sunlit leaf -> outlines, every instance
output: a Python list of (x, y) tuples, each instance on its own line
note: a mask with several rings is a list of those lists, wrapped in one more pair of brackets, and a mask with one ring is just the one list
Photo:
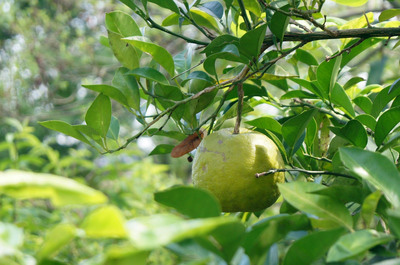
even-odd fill
[(385, 21), (388, 20), (393, 17), (400, 15), (400, 9), (386, 9), (388, 10), (383, 10), (379, 16), (379, 22)]
[(103, 94), (99, 94), (93, 102), (87, 111), (85, 116), (85, 120), (88, 126), (92, 128), (97, 132), (104, 138), (108, 131), (110, 125), (111, 119), (111, 102), (108, 96)]
[(367, 3), (369, 1), (367, 0), (331, 0), (339, 4), (346, 5), (346, 6), (350, 6), (354, 7), (361, 6)]
[(72, 137), (85, 143), (92, 146), (92, 145), (86, 137), (75, 128), (71, 125), (62, 121), (53, 120), (49, 121), (39, 122), (39, 124), (49, 129), (57, 131)]
[(270, 117), (261, 117), (253, 120), (247, 121), (245, 123), (258, 128), (268, 130), (278, 134), (281, 134), (282, 132), (282, 126), (279, 122), (274, 119)]
[(137, 68), (130, 71), (125, 74), (129, 75), (133, 75), (137, 77), (140, 77), (166, 85), (169, 85), (169, 83), (165, 76), (157, 70), (149, 67), (145, 67), (141, 68)]
[(171, 152), (174, 147), (174, 145), (166, 144), (159, 144), (161, 145), (157, 145), (149, 154), (149, 156), (154, 155), (163, 154), (167, 154), (171, 153)]
[(52, 203), (56, 206), (72, 205), (101, 204), (107, 202), (107, 197), (101, 192), (79, 183), (71, 179), (50, 174), (29, 172), (13, 170), (9, 170), (4, 172), (0, 172), (0, 193), (6, 194), (9, 196), (20, 199), (26, 199), (45, 198), (50, 199)]

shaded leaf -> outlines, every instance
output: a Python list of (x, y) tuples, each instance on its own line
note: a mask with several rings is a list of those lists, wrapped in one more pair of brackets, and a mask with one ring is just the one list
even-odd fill
[(154, 3), (163, 8), (168, 9), (178, 14), (180, 14), (179, 8), (173, 0), (146, 0), (146, 1)]
[(107, 202), (107, 197), (101, 192), (79, 183), (71, 179), (50, 174), (28, 172), (15, 170), (9, 170), (4, 172), (0, 172), (0, 193), (6, 194), (9, 196), (20, 199), (26, 199), (45, 198), (50, 199), (52, 203), (56, 206), (72, 205), (101, 204)]
[(199, 218), (216, 217), (221, 214), (221, 207), (217, 199), (209, 192), (205, 190), (193, 187), (187, 186), (177, 186), (161, 191), (154, 193), (154, 200), (162, 204), (167, 206), (172, 207), (181, 213), (191, 218)]
[(39, 124), (49, 129), (57, 131), (66, 135), (70, 136), (87, 144), (92, 146), (92, 145), (86, 137), (75, 128), (71, 125), (67, 123), (62, 121), (52, 120), (53, 121), (49, 121), (39, 122)]
[(396, 107), (388, 110), (383, 113), (379, 118), (376, 124), (374, 138), (375, 136), (375, 141), (378, 146), (380, 146), (388, 135), (392, 130), (394, 128), (400, 123), (400, 107)]
[(109, 129), (107, 133), (107, 137), (111, 138), (112, 139), (117, 141), (119, 136), (120, 125), (118, 119), (113, 116), (112, 115)]
[(217, 1), (209, 1), (211, 2), (207, 2), (200, 5), (199, 8), (208, 13), (210, 13), (216, 17), (220, 19), (222, 19), (223, 13), (224, 13), (224, 9), (221, 3)]
[(377, 189), (382, 191), (384, 195), (393, 206), (398, 207), (400, 206), (400, 174), (395, 166), (388, 158), (381, 154), (356, 148), (348, 148), (342, 147), (339, 151), (342, 162), (349, 170), (359, 177), (369, 182)]
[(325, 98), (327, 98), (331, 95), (332, 91), (335, 86), (337, 78), (340, 68), (340, 64), (342, 59), (342, 55), (336, 57), (328, 62), (324, 61), (318, 66), (317, 71), (317, 80), (320, 88)]
[(362, 114), (355, 117), (355, 120), (357, 120), (369, 128), (373, 131), (374, 131), (376, 126), (376, 122), (375, 118), (368, 114)]
[[(397, 87), (400, 87), (400, 82), (397, 82), (395, 86), (396, 87), (390, 86), (386, 87), (378, 93), (378, 94), (373, 101), (372, 109), (370, 114), (376, 118), (377, 117), (378, 117), (382, 110), (386, 107), (388, 103), (396, 97), (400, 95), (400, 89), (397, 89)], [(392, 88), (394, 89), (390, 92), (388, 91)]]
[(270, 117), (265, 117), (267, 116), (263, 117), (257, 118), (253, 120), (247, 121), (245, 123), (255, 127), (258, 128), (267, 130), (271, 131), (280, 135), (282, 132), (282, 126), (279, 122), (274, 119)]
[(141, 68), (137, 68), (130, 71), (125, 74), (129, 75), (133, 75), (137, 77), (142, 77), (148, 80), (160, 83), (160, 84), (169, 85), (169, 83), (165, 76), (157, 70), (149, 67), (145, 67)]
[(154, 155), (164, 154), (168, 154), (171, 153), (171, 152), (174, 147), (173, 145), (167, 144), (159, 144), (161, 145), (157, 145), (149, 154), (149, 156)]
[(88, 126), (92, 128), (102, 136), (103, 138), (106, 137), (110, 124), (111, 120), (111, 102), (108, 96), (103, 94), (99, 94), (93, 102), (87, 111), (85, 116), (85, 120)]
[(299, 61), (311, 66), (312, 65), (318, 65), (318, 62), (312, 54), (307, 51), (306, 51), (302, 49), (297, 49), (296, 52), (296, 57)]
[(240, 56), (238, 48), (235, 45), (231, 44), (227, 44), (221, 51), (217, 53), (215, 53), (207, 57), (203, 64), (204, 68), (208, 73), (212, 75), (216, 75), (215, 63), (217, 59), (221, 59), (229, 61), (245, 63), (249, 62), (248, 61), (248, 59), (241, 57)]
[(353, 117), (355, 116), (355, 112), (350, 100), (348, 96), (342, 87), (337, 83), (333, 86), (331, 93), (331, 100), (335, 105), (342, 106), (345, 111), (351, 116)]
[(330, 127), (330, 130), (340, 137), (344, 138), (354, 145), (358, 147), (363, 148), (367, 145), (368, 140), (368, 136), (365, 129), (361, 123), (357, 120), (350, 120), (350, 121), (346, 123), (346, 125), (340, 128), (336, 127)]
[(108, 85), (81, 85), (84, 87), (93, 91), (95, 91), (103, 94), (106, 96), (107, 96), (123, 105), (128, 106), (128, 103), (127, 98), (118, 88)]
[[(140, 106), (140, 96), (139, 87), (137, 82), (135, 76), (126, 75), (126, 74), (129, 70), (129, 69), (121, 67), (116, 72), (114, 76), (112, 81), (112, 85), (121, 91), (126, 99), (127, 105), (132, 108), (136, 110), (139, 110)], [(113, 98), (111, 95), (107, 95), (112, 98)]]
[(380, 15), (379, 16), (379, 22), (382, 22), (388, 20), (393, 17), (400, 15), (400, 9), (389, 9), (382, 11)]
[(380, 199), (382, 195), (381, 191), (378, 190), (368, 195), (364, 200), (361, 210), (361, 216), (364, 223), (364, 227), (369, 229), (371, 225), (376, 212), (377, 207)]
[(373, 103), (372, 102), (368, 97), (364, 96), (359, 96), (355, 98), (354, 97), (353, 101), (356, 105), (362, 109), (365, 113), (370, 114), (371, 112)]
[(339, 229), (335, 229), (324, 231), (318, 231), (301, 238), (295, 241), (291, 246), (287, 252), (285, 256), (283, 264), (286, 265), (307, 265), (311, 264), (315, 261), (324, 256), (329, 249), (337, 240), (340, 236), (344, 234), (346, 230), (342, 228), (337, 228)]
[(261, 48), (265, 35), (267, 27), (267, 23), (245, 33), (240, 39), (240, 53), (242, 54), (251, 60), (255, 58), (258, 58)]
[(292, 205), (303, 212), (312, 214), (324, 219), (329, 220), (352, 231), (353, 220), (348, 210), (342, 203), (327, 196), (311, 193), (325, 188), (323, 186), (314, 183), (300, 182), (292, 182), (290, 183), (278, 184), (281, 193), (285, 200), (286, 200)]
[[(290, 19), (290, 17), (285, 15), (279, 12), (275, 12), (271, 18), (271, 22), (269, 23), (269, 27), (272, 33), (281, 41), (283, 40), (285, 32), (286, 32)], [(280, 8), (283, 10), (288, 12), (290, 5), (286, 5)]]
[(393, 236), (382, 233), (377, 232), (374, 230), (360, 230), (355, 232), (347, 234), (341, 237), (329, 250), (327, 258), (327, 262), (334, 262), (343, 261), (350, 258), (354, 257), (375, 246), (386, 243), (392, 240)]

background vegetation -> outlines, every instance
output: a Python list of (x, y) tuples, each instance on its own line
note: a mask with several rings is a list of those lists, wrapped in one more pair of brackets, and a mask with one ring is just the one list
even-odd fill
[[(255, 1), (247, 0), (229, 1), (120, 1), (21, 1), (3, 0), (0, 6), (0, 264), (382, 264), (399, 264), (400, 208), (399, 140), (400, 94), (398, 68), (399, 4), (395, 1)], [(175, 159), (169, 157), (172, 148), (186, 137), (202, 128), (210, 132), (236, 123), (261, 132), (274, 139), (285, 159), (287, 183), (280, 186), (282, 196), (274, 206), (257, 213), (221, 213), (218, 203), (209, 193), (190, 186), (190, 165), (188, 155)], [(190, 88), (192, 80), (203, 82), (200, 87)], [(306, 32), (317, 38), (307, 40)], [(197, 94), (208, 87), (208, 94)]]

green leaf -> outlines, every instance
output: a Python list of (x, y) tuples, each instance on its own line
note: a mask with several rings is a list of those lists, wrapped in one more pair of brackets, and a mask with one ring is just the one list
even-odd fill
[(367, 0), (331, 0), (339, 4), (345, 5), (347, 6), (356, 7), (361, 6), (367, 3), (369, 1)]
[(315, 261), (324, 256), (331, 246), (336, 242), (338, 238), (344, 234), (346, 230), (340, 228), (324, 231), (318, 231), (301, 238), (295, 241), (291, 246), (287, 252), (284, 259), (283, 265), (307, 265), (311, 264)]
[(384, 244), (392, 240), (393, 236), (382, 233), (377, 232), (374, 230), (360, 230), (355, 232), (347, 234), (343, 236), (330, 248), (326, 261), (329, 262), (337, 262), (346, 260), (354, 257), (378, 245)]
[(215, 80), (206, 73), (202, 71), (193, 71), (195, 72), (191, 72), (187, 77), (187, 78), (182, 81), (181, 84), (183, 86), (189, 81), (194, 79), (201, 80), (205, 81), (206, 83), (213, 84), (215, 83)]
[(307, 182), (292, 182), (290, 183), (278, 184), (281, 193), (285, 200), (286, 200), (292, 205), (303, 212), (315, 215), (321, 218), (329, 220), (340, 226), (344, 227), (351, 231), (353, 223), (352, 217), (346, 207), (341, 203), (327, 196), (311, 193), (325, 188), (321, 185)]
[(365, 79), (361, 77), (354, 77), (352, 78), (346, 82), (346, 84), (342, 87), (346, 90), (352, 87), (356, 84), (360, 82), (365, 81)]
[(317, 112), (316, 110), (310, 110), (302, 113), (293, 117), (285, 122), (282, 126), (282, 134), (285, 141), (289, 146), (293, 148), (304, 132), (308, 124)]
[(370, 114), (371, 112), (373, 103), (372, 102), (368, 97), (364, 96), (359, 96), (355, 98), (354, 97), (353, 101), (357, 106), (361, 108), (365, 113)]
[(133, 75), (137, 77), (142, 77), (148, 80), (160, 83), (160, 84), (169, 85), (169, 83), (167, 79), (162, 73), (155, 69), (148, 67), (144, 67), (142, 68), (137, 68), (130, 71), (125, 74), (129, 75)]
[(81, 133), (75, 128), (71, 125), (67, 123), (62, 121), (52, 120), (53, 121), (49, 121), (39, 122), (39, 124), (49, 129), (57, 131), (64, 134), (72, 137), (91, 146), (93, 146), (92, 145), (88, 139)]
[(186, 220), (171, 214), (160, 214), (144, 217), (140, 217), (129, 220), (126, 225), (129, 235), (130, 240), (137, 249), (152, 249), (189, 238), (208, 235), (215, 230), (223, 226), (240, 222), (236, 219), (227, 217), (216, 217)]
[(270, 117), (265, 117), (267, 116), (263, 117), (257, 118), (253, 120), (247, 121), (245, 123), (255, 127), (258, 128), (268, 130), (280, 135), (282, 132), (282, 126), (279, 122), (274, 119)]
[(261, 220), (248, 228), (244, 239), (242, 245), (245, 250), (246, 254), (252, 259), (252, 264), (258, 264), (256, 261), (267, 252), (269, 247), (280, 240), (284, 238), (289, 232), (301, 230), (306, 230), (310, 228), (310, 223), (306, 215), (300, 214), (293, 215), (283, 214), (279, 214)]
[(212, 42), (200, 53), (204, 53), (208, 56), (207, 57), (211, 55), (212, 54), (220, 52), (224, 47), (230, 44), (234, 45), (238, 47), (239, 47), (239, 40), (237, 37), (230, 35), (219, 35), (221, 36), (217, 36)]
[(171, 153), (171, 152), (174, 147), (174, 145), (166, 144), (159, 144), (161, 145), (157, 145), (149, 154), (149, 156), (154, 155), (163, 154), (167, 154)]
[(357, 120), (369, 128), (373, 131), (374, 131), (376, 126), (376, 122), (375, 118), (368, 114), (362, 114), (355, 117), (355, 120)]
[(45, 198), (50, 199), (54, 206), (96, 204), (101, 204), (107, 202), (107, 197), (101, 192), (79, 183), (71, 179), (50, 174), (43, 174), (14, 170), (9, 170), (4, 172), (0, 172), (0, 193), (19, 199), (26, 199)]
[(400, 95), (400, 89), (396, 89), (400, 86), (400, 82), (398, 82), (394, 84), (395, 85), (385, 87), (384, 89), (380, 91), (373, 101), (372, 109), (370, 114), (374, 117), (377, 118), (381, 112), (387, 105), (388, 103), (396, 97)]
[(99, 94), (91, 105), (87, 111), (85, 116), (85, 120), (88, 126), (92, 128), (102, 136), (103, 138), (106, 137), (110, 125), (111, 119), (111, 102), (108, 96), (103, 94)]
[[(121, 67), (116, 72), (114, 76), (112, 81), (112, 85), (121, 91), (126, 99), (127, 105), (132, 108), (136, 110), (139, 110), (140, 106), (140, 93), (138, 84), (135, 77), (134, 76), (126, 75), (126, 74), (129, 70), (129, 69)], [(109, 95), (112, 99), (113, 97)]]
[[(355, 46), (357, 47), (353, 47), (349, 53), (346, 53), (342, 54), (341, 68), (342, 67), (346, 65), (353, 59), (363, 52), (372, 48), (376, 44), (382, 41), (382, 38), (370, 38), (360, 43), (362, 44)], [(358, 40), (359, 39), (354, 39), (347, 44), (345, 48), (347, 48), (355, 44)]]
[(119, 134), (120, 126), (118, 119), (113, 116), (112, 115), (109, 129), (107, 133), (107, 137), (117, 141), (118, 139)]
[(353, 145), (358, 147), (363, 148), (367, 145), (368, 140), (368, 136), (364, 127), (358, 120), (350, 120), (350, 121), (346, 123), (346, 125), (340, 128), (336, 127), (330, 127), (330, 130), (336, 134), (337, 135), (349, 141)]
[(257, 0), (243, 0), (244, 5), (246, 10), (250, 11), (258, 17), (262, 16), (261, 15), (262, 10)]
[(221, 215), (221, 207), (217, 199), (208, 191), (188, 186), (176, 186), (166, 190), (154, 193), (154, 200), (164, 205), (175, 208), (179, 212), (191, 218), (198, 218), (215, 217)]
[(282, 95), (280, 99), (282, 100), (286, 99), (299, 98), (316, 99), (319, 99), (317, 98), (319, 97), (314, 94), (301, 90), (291, 90), (293, 91), (289, 91), (283, 95)]
[(393, 206), (398, 207), (400, 206), (400, 174), (395, 166), (388, 158), (381, 154), (356, 148), (340, 148), (339, 151), (342, 162), (349, 170), (359, 177), (369, 182), (377, 189), (382, 191), (384, 195)]
[(47, 232), (44, 241), (36, 255), (39, 261), (41, 260), (53, 257), (64, 247), (72, 241), (77, 235), (77, 230), (75, 226), (71, 224), (58, 224)]
[(324, 189), (318, 190), (311, 193), (328, 196), (334, 199), (337, 199), (344, 204), (346, 204), (350, 202), (355, 202), (359, 204), (361, 204), (364, 196), (362, 188), (360, 186), (352, 185), (342, 185), (336, 184), (331, 186)]
[(323, 94), (318, 87), (317, 83), (311, 82), (303, 79), (291, 78), (291, 80), (299, 85), (304, 88), (312, 92), (316, 95), (317, 95), (322, 99), (324, 99), (325, 98)]
[(193, 19), (198, 25), (211, 29), (215, 30), (216, 32), (220, 32), (218, 24), (214, 17), (205, 12), (201, 10), (193, 9), (192, 10), (191, 8), (190, 13)]
[(397, 237), (398, 238), (400, 238), (400, 213), (399, 209), (389, 209), (386, 211), (387, 215), (388, 223), (391, 233)]
[(162, 136), (167, 137), (178, 140), (178, 141), (182, 141), (187, 137), (184, 133), (177, 131), (168, 131), (160, 130), (156, 128), (151, 128), (147, 130), (147, 131), (150, 136)]
[(318, 66), (317, 71), (317, 79), (319, 86), (321, 89), (325, 98), (330, 98), (332, 91), (335, 86), (337, 78), (340, 68), (340, 64), (342, 59), (342, 55), (336, 57), (328, 62), (324, 61)]
[[(269, 23), (269, 27), (272, 33), (281, 41), (284, 39), (284, 35), (287, 29), (290, 19), (290, 17), (283, 14), (279, 12), (275, 12), (271, 18), (271, 22)], [(290, 7), (290, 5), (286, 5), (280, 8), (280, 9), (284, 11), (288, 11)]]
[(312, 119), (308, 125), (306, 131), (306, 133), (305, 142), (308, 147), (311, 147), (314, 143), (315, 138), (317, 137), (318, 129), (317, 123), (315, 120), (315, 118), (312, 118)]
[(331, 100), (335, 105), (342, 106), (347, 113), (351, 116), (353, 117), (355, 116), (355, 112), (350, 100), (344, 89), (337, 83), (333, 86), (333, 87), (331, 91)]
[(376, 124), (375, 131), (375, 135), (374, 135), (377, 146), (381, 146), (385, 139), (392, 130), (394, 128), (400, 123), (400, 107), (396, 107), (388, 110), (383, 113), (379, 118)]
[(248, 61), (249, 60), (242, 57), (240, 57), (239, 51), (236, 46), (232, 44), (228, 44), (220, 51), (222, 52), (215, 53), (207, 57), (203, 64), (204, 68), (208, 73), (212, 75), (216, 75), (215, 63), (217, 59), (222, 59), (235, 62), (247, 63)]
[(95, 91), (101, 93), (106, 96), (107, 96), (123, 105), (128, 106), (128, 103), (127, 98), (118, 88), (108, 85), (81, 85), (84, 87), (93, 91)]
[(199, 7), (199, 8), (208, 13), (210, 13), (214, 16), (220, 19), (222, 19), (224, 11), (224, 7), (223, 6), (220, 2), (216, 1), (209, 1), (211, 2), (202, 3)]
[(146, 1), (154, 3), (163, 8), (168, 9), (178, 14), (180, 14), (179, 8), (173, 0), (148, 0)]
[(73, 127), (81, 133), (82, 133), (89, 137), (90, 139), (94, 140), (97, 144), (103, 148), (105, 148), (104, 142), (102, 137), (94, 128), (90, 127), (87, 125), (74, 125)]
[(240, 53), (242, 54), (251, 60), (256, 59), (258, 58), (265, 35), (267, 27), (267, 23), (245, 33), (240, 39)]
[(368, 195), (364, 200), (361, 210), (361, 217), (363, 221), (364, 227), (367, 228), (371, 227), (373, 219), (375, 215), (378, 204), (380, 199), (382, 195), (381, 191), (378, 190)]
[(137, 250), (129, 244), (123, 245), (117, 244), (113, 244), (107, 249), (104, 263), (100, 263), (103, 265), (144, 265), (148, 264), (147, 262), (150, 251), (142, 250)]
[(400, 15), (400, 9), (389, 9), (382, 11), (380, 15), (379, 16), (379, 22), (382, 22), (388, 20), (393, 17)]
[(92, 212), (87, 216), (85, 218), (80, 226), (85, 232), (86, 237), (93, 238), (126, 238), (127, 234), (125, 227), (125, 218), (120, 209), (112, 205), (108, 205), (97, 209)]
[(297, 49), (296, 52), (296, 58), (301, 62), (311, 66), (312, 65), (318, 65), (318, 62), (312, 54), (307, 51), (306, 51), (302, 49)]
[(115, 56), (122, 65), (127, 68), (132, 69), (139, 67), (139, 62), (141, 55), (140, 51), (137, 50), (133, 47), (127, 46), (125, 42), (121, 40), (123, 37), (134, 36), (141, 36), (140, 30), (136, 23), (131, 16), (125, 13), (118, 11), (106, 13), (106, 25), (108, 32), (108, 37), (109, 43)]
[(174, 76), (174, 63), (173, 59), (171, 55), (166, 49), (162, 47), (152, 43), (146, 38), (138, 36), (134, 36), (132, 37), (122, 38), (122, 40), (128, 43), (142, 51), (149, 54), (153, 57), (153, 60), (160, 64), (169, 74), (170, 76)]

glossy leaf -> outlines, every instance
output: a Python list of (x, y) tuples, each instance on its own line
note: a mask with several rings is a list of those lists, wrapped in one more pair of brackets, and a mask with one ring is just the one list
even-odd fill
[(330, 220), (340, 226), (347, 228), (348, 230), (352, 230), (353, 220), (348, 210), (342, 203), (327, 196), (311, 193), (325, 188), (323, 186), (314, 183), (300, 182), (292, 182), (290, 183), (278, 184), (281, 193), (285, 200), (298, 209), (306, 213), (312, 214), (324, 219)]
[(373, 103), (372, 102), (368, 97), (364, 96), (359, 96), (355, 98), (354, 97), (353, 101), (356, 105), (362, 109), (365, 113), (370, 114), (371, 112)]
[(117, 11), (106, 14), (106, 25), (108, 32), (108, 39), (113, 52), (115, 56), (122, 65), (130, 69), (133, 69), (139, 66), (139, 61), (141, 54), (135, 48), (130, 46), (126, 46), (125, 42), (121, 40), (121, 38), (131, 36), (141, 36), (140, 30), (136, 23), (131, 16), (123, 12)]
[(355, 112), (350, 100), (348, 96), (342, 87), (337, 83), (333, 86), (333, 87), (331, 91), (331, 100), (335, 105), (342, 106), (345, 111), (351, 116), (353, 117), (355, 116)]
[(282, 126), (282, 133), (284, 140), (290, 145), (288, 146), (294, 147), (294, 146), (304, 132), (308, 124), (317, 112), (314, 110), (310, 110), (302, 113), (293, 117), (285, 122)]
[(160, 214), (144, 217), (140, 217), (129, 220), (126, 225), (129, 235), (130, 240), (137, 249), (151, 249), (166, 245), (171, 243), (198, 236), (204, 236), (209, 234), (215, 230), (226, 225), (229, 225), (240, 222), (234, 218), (224, 217), (216, 217), (186, 220), (171, 214)]
[(332, 91), (335, 86), (340, 67), (342, 56), (338, 56), (328, 62), (324, 61), (318, 66), (317, 71), (317, 80), (320, 88), (325, 98), (327, 98), (331, 95)]
[(380, 146), (388, 135), (392, 130), (394, 128), (400, 123), (400, 107), (396, 107), (388, 110), (383, 113), (379, 118), (376, 125), (375, 130), (375, 134), (374, 134), (376, 145)]
[(175, 208), (179, 212), (191, 218), (198, 218), (215, 217), (221, 215), (221, 207), (217, 199), (208, 191), (188, 186), (176, 186), (166, 190), (154, 193), (154, 197), (155, 201), (164, 205)]
[(75, 226), (71, 224), (59, 224), (47, 231), (44, 241), (36, 255), (39, 260), (45, 259), (46, 258), (50, 258), (56, 255), (58, 251), (59, 251), (73, 240), (77, 235), (77, 230)]
[(199, 5), (199, 8), (208, 13), (210, 13), (216, 17), (220, 19), (222, 19), (224, 11), (224, 7), (223, 6), (220, 2), (216, 1), (209, 1), (211, 2), (202, 3), (200, 7)]
[(346, 125), (340, 128), (336, 127), (330, 127), (330, 130), (336, 134), (337, 135), (347, 140), (355, 146), (362, 148), (366, 146), (368, 141), (368, 137), (365, 129), (363, 125), (357, 120), (350, 120), (350, 121), (346, 123)]
[(384, 195), (393, 206), (398, 207), (400, 206), (400, 174), (395, 166), (388, 158), (381, 154), (356, 148), (340, 148), (340, 157), (343, 164), (352, 172), (357, 176), (367, 181), (377, 189), (382, 191)]
[(108, 205), (97, 209), (92, 212), (87, 216), (85, 218), (80, 226), (80, 228), (84, 230), (87, 237), (92, 238), (124, 238), (127, 234), (125, 228), (125, 224), (126, 220), (121, 211), (116, 207), (112, 205)]
[(283, 95), (281, 96), (281, 100), (287, 99), (298, 98), (316, 99), (319, 97), (317, 95), (301, 90), (292, 90), (287, 92)]
[(152, 43), (146, 38), (138, 36), (136, 36), (132, 37), (123, 38), (121, 39), (127, 43), (128, 43), (142, 51), (149, 54), (153, 57), (153, 60), (160, 64), (170, 75), (170, 76), (174, 76), (174, 62), (172, 57), (170, 53), (164, 48), (158, 45)]
[(393, 236), (382, 233), (377, 232), (374, 230), (360, 230), (355, 232), (347, 234), (341, 237), (329, 250), (327, 258), (327, 262), (337, 262), (346, 260), (354, 257), (378, 245), (384, 244), (392, 240)]
[[(139, 110), (140, 106), (140, 96), (139, 87), (135, 77), (134, 76), (126, 75), (128, 73), (129, 69), (121, 67), (116, 72), (114, 76), (112, 81), (112, 85), (121, 91), (126, 99), (127, 105), (132, 108), (136, 110)], [(111, 99), (113, 97), (109, 95)]]
[(238, 47), (239, 47), (239, 40), (237, 37), (230, 35), (226, 35), (228, 34), (224, 35), (221, 35), (215, 38), (202, 52), (203, 53), (204, 53), (208, 56), (215, 53), (221, 52), (222, 49), (226, 46), (230, 44), (232, 44)]
[(171, 152), (174, 147), (174, 145), (166, 144), (159, 144), (161, 145), (157, 145), (149, 154), (149, 156), (154, 155), (163, 154), (167, 154), (171, 153)]
[(255, 127), (258, 128), (267, 130), (271, 131), (280, 135), (282, 132), (282, 126), (279, 122), (274, 119), (270, 117), (265, 117), (267, 116), (263, 117), (257, 118), (253, 120), (247, 121), (245, 123)]
[(337, 228), (339, 229), (335, 229), (324, 231), (320, 231), (312, 233), (295, 241), (290, 247), (285, 256), (284, 260), (283, 265), (307, 265), (311, 264), (315, 261), (324, 256), (332, 245), (336, 242), (338, 238), (344, 234), (346, 230), (342, 228)]
[[(382, 39), (378, 38), (370, 38), (360, 43), (362, 44), (355, 46), (357, 47), (353, 47), (349, 53), (346, 53), (342, 54), (341, 68), (342, 67), (346, 65), (352, 60), (360, 54), (365, 51), (371, 48), (376, 44), (382, 41)], [(354, 39), (347, 44), (345, 48), (349, 47), (358, 41), (358, 39)]]
[[(400, 95), (400, 89), (396, 89), (400, 87), (400, 82), (396, 82), (395, 86), (389, 86), (380, 91), (373, 101), (373, 103), (371, 111), (371, 115), (375, 117), (375, 118), (378, 117), (381, 112), (388, 104), (391, 101), (395, 98)], [(392, 91), (389, 90), (392, 89)]]
[(170, 0), (146, 0), (146, 1), (154, 3), (163, 8), (168, 9), (178, 14), (180, 14), (179, 8), (178, 7), (175, 2), (176, 1)]
[(144, 67), (142, 68), (137, 68), (130, 71), (125, 74), (130, 75), (132, 75), (137, 77), (141, 77), (151, 81), (157, 82), (161, 84), (168, 85), (169, 85), (169, 83), (165, 76), (157, 70), (149, 67)]
[(53, 120), (49, 121), (39, 122), (39, 124), (49, 129), (57, 131), (64, 134), (72, 137), (80, 141), (92, 146), (92, 145), (88, 139), (81, 133), (75, 128), (71, 125), (62, 121)]
[[(271, 18), (271, 22), (269, 25), (271, 31), (278, 39), (282, 41), (284, 37), (284, 35), (287, 29), (290, 19), (290, 17), (283, 14), (279, 12), (275, 12)], [(288, 11), (290, 6), (288, 5), (284, 5), (286, 6), (281, 7), (282, 10), (287, 11)]]
[(260, 51), (265, 35), (267, 27), (267, 23), (245, 33), (240, 39), (240, 52), (245, 56), (251, 60), (255, 58), (258, 58)]
[(93, 91), (95, 91), (101, 93), (106, 96), (107, 96), (112, 99), (123, 105), (128, 106), (128, 103), (127, 98), (118, 88), (108, 85), (81, 85), (84, 87)]
[(110, 124), (111, 120), (111, 102), (108, 96), (103, 94), (99, 94), (93, 102), (87, 111), (85, 116), (85, 120), (88, 126), (92, 128), (102, 136), (103, 138), (106, 137)]
[(247, 61), (249, 60), (241, 57), (240, 56), (239, 51), (236, 46), (232, 44), (228, 44), (220, 51), (222, 52), (215, 53), (207, 57), (203, 64), (204, 68), (208, 73), (212, 75), (216, 75), (215, 63), (217, 59), (223, 59), (229, 61), (245, 63), (249, 62)]
[(361, 215), (363, 222), (365, 228), (370, 228), (372, 224), (373, 219), (375, 215), (378, 204), (380, 199), (382, 195), (381, 191), (378, 190), (368, 195), (364, 200), (361, 210)]
[(358, 83), (366, 80), (363, 79), (365, 78), (359, 77), (352, 77), (351, 79), (346, 82), (346, 84), (342, 87), (346, 90), (352, 87)]
[(319, 88), (317, 84), (319, 83), (315, 83), (302, 79), (293, 78), (291, 80), (299, 85), (304, 88), (312, 92), (316, 95), (317, 95), (321, 98), (325, 98), (325, 97)]
[(371, 129), (373, 131), (374, 131), (376, 126), (376, 122), (375, 118), (368, 114), (363, 114), (356, 116), (355, 119), (362, 123), (364, 125)]
[(120, 125), (118, 119), (113, 116), (112, 115), (109, 129), (107, 133), (107, 137), (117, 141), (119, 136)]
[(301, 49), (297, 49), (296, 52), (296, 58), (301, 62), (311, 66), (312, 65), (318, 65), (318, 62), (312, 54), (305, 50)]
[(0, 193), (19, 199), (26, 199), (45, 198), (50, 199), (54, 206), (98, 204), (106, 203), (107, 197), (101, 192), (79, 183), (71, 179), (50, 174), (29, 172), (14, 170), (9, 170), (4, 172), (0, 172)]

